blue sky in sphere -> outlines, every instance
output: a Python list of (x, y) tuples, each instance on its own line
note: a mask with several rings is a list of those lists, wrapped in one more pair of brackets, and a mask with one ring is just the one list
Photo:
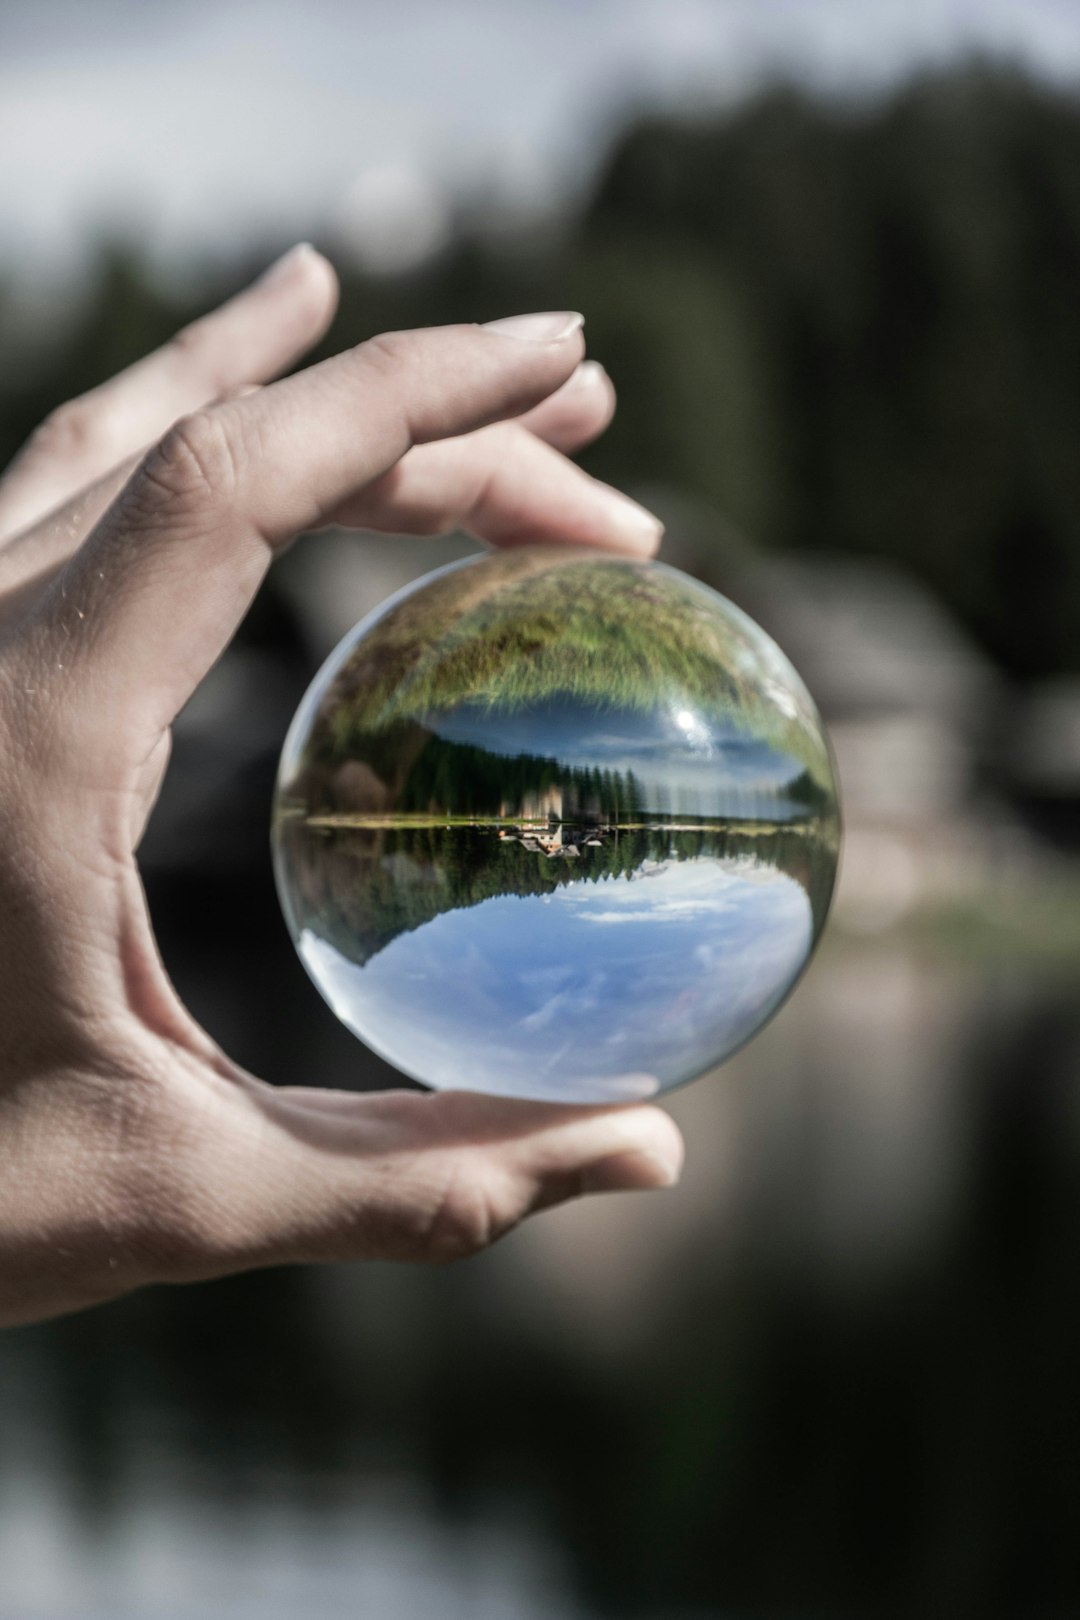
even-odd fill
[(505, 711), (467, 704), (425, 721), (444, 739), (506, 755), (529, 754), (556, 759), (563, 766), (634, 773), (645, 790), (645, 809), (691, 811), (704, 816), (736, 812), (740, 794), (774, 794), (804, 770), (800, 762), (723, 718), (699, 715), (686, 701), (671, 702), (646, 711), (588, 705), (563, 698)]
[(625, 1100), (650, 1094), (713, 1066), (751, 1035), (782, 998), (809, 956), (814, 929), (807, 895), (798, 882), (774, 868), (742, 859), (647, 862), (633, 877), (571, 882), (544, 896), (505, 896), (444, 914), (395, 940), (360, 968), (306, 929), (298, 943), (302, 959), (339, 1017), (403, 1072), (433, 1085), (570, 1100)]

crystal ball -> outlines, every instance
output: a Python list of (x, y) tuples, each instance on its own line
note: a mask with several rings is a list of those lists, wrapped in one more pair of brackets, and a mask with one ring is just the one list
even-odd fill
[(831, 753), (812, 699), (789, 661), (758, 625), (713, 590), (664, 564), (551, 546), (498, 552), (441, 569), (391, 599), (343, 640), (313, 681), (286, 736), (275, 795), (272, 838), (276, 882), (287, 923), (303, 964), (337, 1017), (383, 1058), (423, 1085), (589, 1105), (650, 1097), (712, 1069), (749, 1039), (780, 1006), (805, 967), (823, 928), (837, 868), (840, 828)]

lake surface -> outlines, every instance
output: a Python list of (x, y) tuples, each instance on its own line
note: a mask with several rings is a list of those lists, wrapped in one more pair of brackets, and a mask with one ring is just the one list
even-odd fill
[[(667, 1099), (688, 1137), (689, 1166), (677, 1192), (589, 1200), (538, 1219), (481, 1259), (446, 1269), (375, 1267), (275, 1272), (177, 1291), (156, 1290), (96, 1312), (0, 1337), (0, 1614), (7, 1620), (356, 1620), (466, 1620), (731, 1620), (732, 1616), (965, 1614), (1054, 1617), (1079, 1610), (1080, 1415), (1075, 1372), (1080, 1356), (1080, 1009), (1076, 974), (889, 932), (866, 938), (831, 936), (786, 1007), (726, 1068)], [(394, 1076), (343, 1028), (299, 970), (268, 883), (225, 873), (151, 886), (168, 968), (199, 1016), (237, 1058), (272, 1080), (358, 1086), (394, 1084)]]
[(821, 927), (835, 870), (835, 835), (817, 820), (579, 825), (565, 823), (417, 825), (389, 816), (344, 824), (294, 817), (277, 829), (277, 878), (301, 958), (333, 1010), (351, 1030), (404, 1073), (439, 1088), (455, 1087), (561, 1101), (623, 1101), (652, 1095), (706, 1071), (748, 1040), (776, 1009), (804, 968)]
[(562, 547), (500, 551), (437, 571), (388, 602), (338, 644), (301, 700), (282, 749), (272, 822), (275, 869), (283, 909), (304, 966), (342, 1021), (405, 1074), (435, 1088), (462, 1087), (520, 1097), (595, 1103), (653, 1096), (700, 1074), (741, 1046), (779, 1006), (807, 962), (825, 920), (841, 837), (832, 762), (818, 713), (796, 670), (760, 627), (712, 589), (659, 563)]

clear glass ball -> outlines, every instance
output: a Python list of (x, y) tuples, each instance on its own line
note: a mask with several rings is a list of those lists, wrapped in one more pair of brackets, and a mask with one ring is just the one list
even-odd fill
[(392, 599), (341, 642), (314, 680), (295, 717), (283, 750), (273, 812), (273, 858), (282, 907), (302, 962), (336, 1015), (382, 1057), (425, 1086), (593, 1104), (652, 1096), (712, 1069), (748, 1040), (778, 1008), (807, 964), (826, 920), (841, 836), (830, 749), (813, 702), (788, 660), (758, 625), (713, 590), (660, 563), (552, 547), (498, 552), (439, 570)]

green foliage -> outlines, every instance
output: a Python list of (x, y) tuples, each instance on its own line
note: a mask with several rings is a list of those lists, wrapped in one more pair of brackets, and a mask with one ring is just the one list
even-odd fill
[(614, 814), (636, 815), (643, 807), (641, 786), (631, 772), (566, 767), (553, 758), (524, 754), (500, 756), (478, 746), (454, 743), (433, 735), (425, 744), (396, 799), (396, 812), (406, 815), (451, 808), (457, 816), (494, 817), (504, 814), (504, 805), (516, 814), (527, 800), (557, 787), (563, 795), (564, 820), (606, 820)]
[[(886, 106), (855, 112), (779, 91), (713, 125), (647, 123), (629, 134), (614, 153), (584, 227), (585, 249), (636, 233), (664, 243), (672, 259), (711, 260), (726, 292), (740, 299), (753, 329), (758, 370), (752, 410), (777, 435), (768, 450), (778, 497), (757, 507), (756, 535), (769, 545), (868, 552), (901, 559), (933, 585), (1005, 663), (1026, 674), (1080, 667), (1080, 308), (1080, 106), (1075, 96), (1032, 85), (1017, 74), (976, 69), (917, 82)], [(698, 404), (713, 424), (720, 460), (731, 441), (710, 396)], [(662, 480), (676, 471), (653, 458), (642, 470)], [(652, 386), (670, 387), (657, 374), (641, 380), (647, 400)], [(699, 468), (688, 486), (708, 491), (707, 475)]]
[[(449, 571), (391, 606), (348, 655), (323, 697), (300, 770), (332, 766), (335, 760), (385, 754), (378, 737), (409, 722), (420, 725), (463, 704), (509, 714), (559, 698), (602, 711), (649, 712), (664, 704), (687, 705), (769, 743), (826, 786), (830, 766), (810, 699), (790, 682), (763, 634), (741, 614), (721, 611), (707, 590), (670, 572), (619, 558), (520, 551)], [(766, 694), (773, 680), (782, 682), (791, 704), (784, 709)]]

